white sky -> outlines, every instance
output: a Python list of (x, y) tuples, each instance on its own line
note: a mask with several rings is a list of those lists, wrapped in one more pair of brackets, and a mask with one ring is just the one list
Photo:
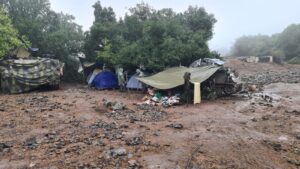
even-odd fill
[[(214, 38), (209, 43), (211, 48), (222, 53), (228, 51), (233, 44), (235, 39), (243, 35), (248, 35), (265, 34), (269, 35), (280, 32), (290, 24), (295, 23), (300, 23), (300, 0), (143, 0), (155, 9), (168, 8), (173, 8), (174, 11), (181, 12), (187, 9), (189, 5), (203, 6), (208, 12), (214, 14), (218, 21), (215, 26), (214, 31)], [(84, 30), (88, 30), (94, 20), (92, 5), (98, 0), (50, 0), (51, 4), (53, 10), (70, 14), (76, 17), (76, 22), (80, 25), (82, 25)], [(129, 8), (142, 1), (140, 0), (101, 0), (102, 6), (111, 6), (118, 17), (122, 17), (127, 12)]]

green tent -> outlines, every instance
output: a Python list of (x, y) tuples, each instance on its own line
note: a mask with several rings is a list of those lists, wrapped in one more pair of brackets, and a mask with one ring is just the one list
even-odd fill
[(185, 72), (190, 72), (191, 74), (191, 82), (194, 83), (201, 83), (211, 77), (220, 67), (214, 66), (206, 66), (202, 67), (192, 68), (182, 67), (178, 67), (170, 68), (166, 70), (149, 77), (142, 77), (137, 79), (148, 85), (162, 90), (174, 88), (180, 86), (184, 84), (184, 80), (183, 77)]

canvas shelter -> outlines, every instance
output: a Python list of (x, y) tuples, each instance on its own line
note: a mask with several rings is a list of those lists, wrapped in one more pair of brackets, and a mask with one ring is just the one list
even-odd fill
[(35, 89), (43, 85), (53, 85), (58, 86), (60, 82), (60, 78), (62, 74), (63, 65), (60, 61), (52, 59), (44, 58), (38, 58), (36, 59), (25, 59), (27, 60), (19, 59), (16, 60), (12, 59), (7, 59), (0, 61), (0, 65), (1, 85), (2, 91), (6, 93), (13, 93), (11, 94), (27, 92)]
[(149, 77), (146, 77), (136, 78), (140, 81), (148, 85), (158, 89), (165, 90), (174, 88), (180, 86), (184, 84), (184, 79), (183, 77), (186, 71), (191, 73), (191, 80), (190, 80), (194, 85), (195, 86), (194, 91), (194, 102), (196, 103), (200, 103), (201, 101), (201, 96), (200, 91), (199, 93), (201, 87), (200, 84), (208, 79), (220, 69), (220, 67), (216, 66), (205, 66), (201, 67), (193, 68), (182, 67), (178, 67), (170, 68), (166, 70)]
[(96, 87), (98, 89), (113, 89), (118, 87), (118, 81), (117, 76), (113, 73), (109, 71), (103, 71), (98, 74), (97, 74), (92, 83), (92, 86)]
[(183, 77), (185, 72), (190, 72), (191, 74), (191, 81), (192, 83), (196, 82), (201, 83), (206, 80), (213, 75), (216, 71), (220, 69), (220, 67), (214, 66), (204, 66), (202, 67), (192, 68), (182, 67), (178, 67), (170, 68), (166, 70), (149, 77), (143, 77), (137, 78), (137, 79), (146, 84), (155, 88), (163, 90), (170, 89), (180, 86), (184, 84), (184, 80)]

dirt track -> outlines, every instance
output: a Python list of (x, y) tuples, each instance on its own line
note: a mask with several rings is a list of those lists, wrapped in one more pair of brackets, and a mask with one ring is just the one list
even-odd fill
[[(2, 119), (0, 123), (0, 168), (141, 168), (152, 169), (161, 168), (165, 169), (230, 168), (300, 168), (300, 83), (273, 83), (264, 87), (264, 93), (253, 94), (251, 99), (240, 96), (219, 99), (215, 101), (204, 101), (201, 105), (180, 106), (167, 109), (159, 108), (149, 112), (156, 111), (155, 117), (147, 116), (144, 110), (139, 110), (132, 104), (138, 101), (144, 95), (137, 93), (120, 93), (116, 91), (96, 91), (77, 86), (67, 86), (58, 91), (32, 93), (19, 95), (0, 95), (0, 112)], [(235, 60), (228, 62), (228, 65), (237, 69), (241, 75), (268, 71), (272, 68), (272, 71), (296, 70), (300, 71), (300, 67), (288, 65), (284, 66), (268, 65), (270, 69), (259, 64), (246, 67), (239, 62)], [(121, 114), (111, 115), (112, 111), (103, 106), (103, 99), (126, 103), (128, 116)], [(139, 115), (143, 115), (141, 119)]]

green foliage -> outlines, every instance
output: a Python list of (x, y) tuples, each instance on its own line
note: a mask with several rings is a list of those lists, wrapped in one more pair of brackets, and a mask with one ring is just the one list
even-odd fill
[(13, 49), (21, 45), (22, 43), (18, 38), (18, 32), (13, 26), (9, 17), (5, 11), (0, 7), (0, 58), (7, 54), (9, 50)]
[(17, 28), (20, 34), (27, 36), (32, 43), (32, 47), (36, 47), (40, 49), (40, 54), (50, 54), (55, 56), (55, 58), (65, 63), (65, 74), (64, 79), (68, 81), (75, 81), (80, 78), (77, 72), (78, 65), (78, 61), (75, 59), (74, 55), (82, 50), (84, 39), (82, 28), (74, 22), (74, 17), (70, 15), (55, 12), (50, 9), (50, 4), (49, 0), (1, 0), (1, 4), (9, 13), (12, 18), (12, 22), (15, 28)]
[(265, 56), (270, 55), (274, 56), (278, 58), (284, 58), (285, 60), (289, 60), (295, 57), (300, 59), (300, 24), (298, 25), (293, 24), (287, 27), (283, 32), (279, 34), (275, 34), (271, 36), (260, 35), (254, 36), (244, 36), (236, 40), (235, 44), (232, 48), (232, 55), (237, 56)]
[[(129, 9), (129, 13), (126, 14), (123, 20), (116, 21), (114, 13), (111, 8), (102, 7), (99, 1), (94, 6), (95, 21), (90, 31), (86, 33), (85, 52), (89, 60), (98, 60), (109, 64), (120, 65), (128, 69), (135, 69), (141, 64), (148, 68), (155, 70), (160, 70), (166, 67), (182, 65), (188, 65), (195, 60), (200, 58), (214, 56), (209, 50), (207, 43), (212, 37), (213, 26), (216, 21), (213, 15), (209, 15), (204, 8), (190, 7), (183, 13), (176, 13), (171, 9), (164, 9), (158, 10), (152, 9), (149, 5), (144, 3), (138, 4), (134, 7)], [(106, 38), (109, 43), (104, 43)]]
[(287, 60), (289, 60), (295, 57), (300, 58), (300, 24), (296, 25), (297, 24), (293, 24), (289, 26), (278, 36), (277, 47), (283, 51), (285, 55)]
[(108, 40), (104, 40), (104, 45), (103, 50), (100, 50), (102, 51), (97, 53), (98, 57), (98, 59), (106, 63), (114, 65), (115, 63), (116, 65), (116, 57), (112, 50), (112, 46), (110, 42)]

